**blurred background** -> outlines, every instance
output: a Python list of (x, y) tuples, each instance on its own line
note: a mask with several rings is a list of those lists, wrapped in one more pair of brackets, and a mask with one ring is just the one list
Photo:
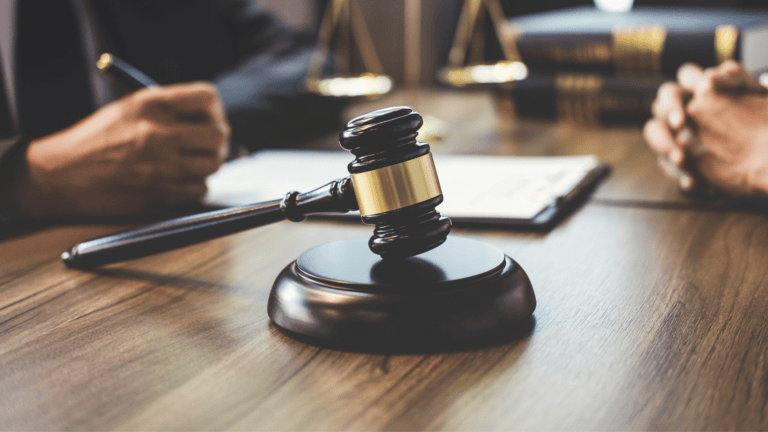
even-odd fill
[[(762, 0), (740, 0), (661, 1), (657, 0), (572, 0), (532, 1), (488, 0), (349, 0), (357, 4), (384, 73), (393, 78), (395, 88), (418, 83), (422, 87), (454, 87), (491, 90), (503, 113), (515, 116), (573, 120), (583, 124), (641, 124), (648, 118), (656, 90), (663, 81), (674, 77), (676, 69), (689, 60), (705, 67), (730, 59), (741, 60), (756, 77), (768, 68), (768, 8)], [(321, 27), (326, 10), (338, 0), (266, 0), (258, 2), (293, 27), (316, 34)], [(347, 47), (355, 46), (354, 33), (339, 25), (330, 45), (341, 58), (351, 57), (352, 73), (366, 72), (361, 56)], [(502, 60), (521, 61), (526, 69), (498, 69), (455, 70), (462, 65), (493, 65)], [(500, 82), (495, 82), (499, 74), (507, 76)]]
[[(386, 73), (394, 78), (398, 82), (402, 82), (404, 73), (404, 20), (405, 0), (356, 0), (363, 11), (367, 24)], [(455, 30), (463, 0), (421, 0), (421, 29), (422, 75), (425, 83), (436, 83), (436, 69), (445, 63)], [(285, 22), (296, 28), (317, 33), (322, 16), (330, 0), (253, 0), (273, 12)], [(675, 0), (634, 0), (634, 7), (653, 6), (665, 6), (735, 8), (758, 12), (768, 10), (768, 5), (765, 0), (699, 0), (695, 1)], [(522, 1), (500, 0), (505, 16), (511, 18), (531, 14), (581, 6), (593, 6), (594, 2), (590, 0), (570, 0)]]

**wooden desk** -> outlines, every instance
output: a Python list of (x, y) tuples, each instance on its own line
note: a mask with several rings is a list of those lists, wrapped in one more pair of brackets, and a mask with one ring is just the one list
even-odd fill
[[(333, 430), (636, 429), (768, 429), (768, 288), (768, 218), (761, 214), (683, 208), (669, 209), (606, 205), (600, 201), (586, 205), (547, 234), (459, 228), (454, 233), (490, 242), (517, 260), (530, 275), (539, 301), (533, 320), (524, 324), (521, 338), (478, 349), (391, 355), (339, 352), (295, 342), (270, 326), (265, 305), (273, 279), (284, 266), (309, 247), (338, 238), (370, 235), (371, 229), (360, 224), (313, 221), (297, 224), (285, 222), (184, 249), (88, 272), (66, 270), (58, 258), (61, 251), (79, 241), (125, 228), (113, 226), (69, 226), (47, 229), (0, 242), (0, 429), (187, 429)], [(452, 138), (434, 148), (453, 152), (460, 141), (474, 152), (512, 154), (554, 154), (594, 152), (615, 165), (613, 175), (595, 194), (605, 199), (684, 200), (653, 170), (654, 158), (642, 145), (638, 129), (583, 130), (529, 122), (498, 130), (485, 98), (469, 95), (433, 95), (434, 115), (458, 124)]]

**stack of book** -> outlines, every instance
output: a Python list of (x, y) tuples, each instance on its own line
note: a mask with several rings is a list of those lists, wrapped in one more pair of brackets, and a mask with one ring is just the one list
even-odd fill
[(651, 105), (659, 85), (666, 80), (674, 79), (677, 69), (686, 62), (694, 62), (706, 68), (730, 59), (740, 61), (748, 72), (756, 75), (768, 69), (768, 11), (705, 8), (639, 7), (627, 13), (608, 13), (589, 6), (576, 8), (517, 17), (509, 21), (511, 38), (504, 43), (514, 44), (529, 73), (526, 79), (504, 85), (500, 92), (502, 105), (518, 115), (571, 120), (591, 124), (622, 124), (643, 123), (650, 115)]

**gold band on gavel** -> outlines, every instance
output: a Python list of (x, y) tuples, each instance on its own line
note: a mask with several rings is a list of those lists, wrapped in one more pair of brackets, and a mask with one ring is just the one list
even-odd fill
[(393, 165), (362, 173), (352, 174), (351, 177), (360, 210), (361, 216), (373, 215), (399, 209), (431, 199), (442, 193), (439, 183), (433, 159), (430, 153), (417, 158)]

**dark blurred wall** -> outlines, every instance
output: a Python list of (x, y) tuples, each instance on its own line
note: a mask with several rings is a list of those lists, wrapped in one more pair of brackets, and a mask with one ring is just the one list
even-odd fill
[(313, 0), (253, 0), (259, 5), (263, 7), (279, 17), (285, 23), (295, 28), (313, 31), (316, 23), (316, 2)]

